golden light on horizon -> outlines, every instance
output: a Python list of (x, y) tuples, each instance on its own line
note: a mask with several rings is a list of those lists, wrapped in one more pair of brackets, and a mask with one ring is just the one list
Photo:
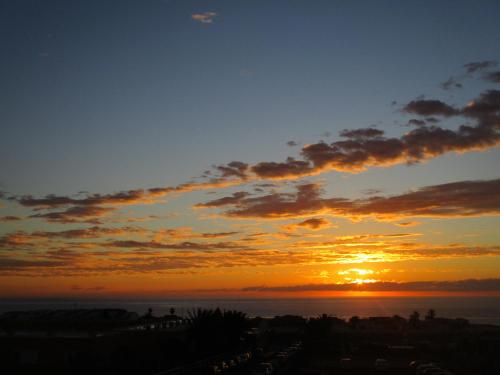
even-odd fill
[(359, 275), (366, 275), (373, 274), (374, 272), (373, 270), (369, 269), (356, 268), (352, 268), (344, 271), (339, 271), (338, 274), (341, 275), (345, 275), (353, 273), (355, 273)]
[(380, 280), (372, 279), (364, 279), (358, 278), (353, 280), (354, 283), (361, 285), (361, 284), (374, 283)]

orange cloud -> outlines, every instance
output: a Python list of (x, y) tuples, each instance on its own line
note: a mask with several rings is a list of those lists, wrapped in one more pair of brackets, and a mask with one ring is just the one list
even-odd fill
[(196, 21), (207, 24), (209, 24), (213, 23), (214, 18), (217, 16), (217, 13), (209, 11), (201, 13), (195, 13), (191, 15), (191, 18)]
[(251, 249), (238, 242), (208, 244), (187, 242), (173, 243), (150, 241), (104, 241), (91, 247), (100, 246), (103, 250), (89, 250), (74, 243), (60, 244), (46, 244), (47, 250), (31, 251), (25, 254), (11, 251), (0, 255), (0, 273), (4, 276), (84, 276), (155, 273), (169, 273), (181, 270), (196, 270), (202, 274), (218, 268), (253, 267), (295, 265), (323, 265), (340, 264), (383, 263), (413, 260), (460, 258), (495, 256), (500, 255), (500, 246), (471, 246), (455, 244), (437, 246), (429, 244), (410, 243), (400, 242), (393, 236), (371, 234), (352, 238), (338, 238), (333, 241), (315, 242), (302, 241), (286, 246), (287, 250), (276, 250), (276, 246), (272, 244), (266, 249)]
[(415, 221), (407, 221), (403, 222), (395, 223), (395, 225), (402, 227), (411, 227), (420, 225), (422, 223)]
[(376, 196), (363, 199), (351, 200), (343, 198), (321, 198), (321, 187), (317, 184), (308, 184), (298, 185), (296, 193), (277, 193), (256, 197), (243, 197), (236, 199), (219, 198), (214, 206), (210, 201), (197, 207), (231, 206), (232, 208), (224, 212), (224, 216), (244, 218), (276, 218), (299, 217), (324, 214), (354, 218), (365, 217), (372, 217), (383, 220), (392, 220), (403, 217), (460, 217), (490, 215), (494, 216), (500, 214), (500, 198), (497, 193), (500, 188), (500, 179), (481, 181), (464, 181), (424, 187), (419, 189), (398, 195), (384, 197)]
[(30, 246), (31, 244), (32, 237), (23, 232), (13, 232), (15, 233), (10, 233), (0, 237), (0, 248), (13, 248), (21, 246)]

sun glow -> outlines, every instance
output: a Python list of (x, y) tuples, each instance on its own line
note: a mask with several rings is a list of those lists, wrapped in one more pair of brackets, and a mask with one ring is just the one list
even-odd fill
[(355, 273), (361, 276), (372, 274), (374, 273), (374, 271), (370, 269), (352, 268), (347, 270), (341, 271), (338, 272), (339, 275), (347, 275)]
[(363, 284), (372, 283), (380, 281), (380, 280), (372, 278), (363, 278), (363, 276), (378, 274), (381, 272), (379, 271), (375, 271), (371, 269), (359, 268), (352, 268), (344, 270), (338, 272), (338, 275), (344, 276), (343, 280), (346, 282), (360, 285)]

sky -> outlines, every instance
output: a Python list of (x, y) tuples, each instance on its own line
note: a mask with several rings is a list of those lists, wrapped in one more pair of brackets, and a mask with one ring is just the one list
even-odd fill
[(367, 1), (243, 0), (47, 1), (0, 1), (0, 85), (0, 296), (22, 298), (57, 296), (290, 296), (377, 293), (409, 294), (500, 293), (500, 48), (499, 1)]

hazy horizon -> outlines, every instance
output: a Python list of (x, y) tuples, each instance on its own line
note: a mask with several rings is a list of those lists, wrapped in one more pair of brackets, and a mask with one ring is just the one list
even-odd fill
[(3, 301), (0, 305), (0, 312), (52, 309), (56, 310), (121, 308), (142, 315), (151, 309), (154, 316), (160, 317), (171, 313), (173, 307), (176, 315), (183, 317), (197, 309), (209, 309), (234, 310), (243, 312), (249, 317), (257, 317), (272, 318), (276, 316), (295, 315), (306, 318), (317, 317), (325, 314), (348, 320), (351, 316), (358, 316), (363, 318), (377, 316), (392, 316), (397, 315), (407, 318), (415, 311), (424, 316), (429, 309), (433, 309), (438, 317), (455, 319), (462, 318), (469, 320), (472, 324), (491, 324), (500, 325), (500, 297), (387, 297), (373, 296), (369, 297), (277, 298), (201, 298), (139, 299), (80, 299), (27, 300)]

